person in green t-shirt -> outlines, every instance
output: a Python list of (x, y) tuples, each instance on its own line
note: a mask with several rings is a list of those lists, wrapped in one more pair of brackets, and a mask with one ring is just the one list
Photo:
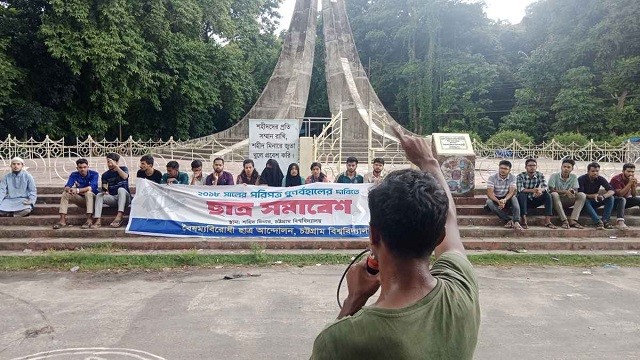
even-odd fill
[(169, 161), (166, 166), (168, 172), (163, 175), (161, 179), (160, 184), (176, 184), (189, 185), (189, 178), (187, 173), (181, 172), (179, 170), (179, 163), (176, 161)]
[[(337, 321), (325, 328), (315, 339), (311, 359), (472, 359), (476, 345), (480, 320), (478, 287), (473, 268), (467, 258), (460, 238), (454, 202), (439, 165), (425, 139), (405, 135), (394, 128), (409, 160), (418, 166), (421, 171), (410, 169), (394, 171), (369, 192), (371, 253), (379, 263), (378, 275), (371, 275), (366, 269), (366, 259), (354, 265), (347, 273), (348, 293)], [(365, 306), (367, 300), (379, 290), (381, 294), (372, 306)], [(430, 269), (430, 255), (435, 251), (436, 260)]]

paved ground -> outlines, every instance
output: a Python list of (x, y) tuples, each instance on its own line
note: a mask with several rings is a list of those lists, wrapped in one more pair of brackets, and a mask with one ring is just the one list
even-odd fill
[[(335, 287), (343, 268), (335, 266), (313, 266), (309, 267), (242, 268), (154, 272), (98, 273), (93, 274), (36, 272), (0, 273), (0, 359), (11, 359), (45, 351), (73, 348), (55, 359), (301, 359), (308, 358), (314, 337), (337, 313)], [(566, 268), (504, 268), (480, 267), (478, 271), (481, 290), (482, 324), (476, 359), (637, 359), (640, 342), (640, 314), (638, 306), (640, 295), (640, 269), (605, 267), (590, 269)], [(252, 273), (262, 275), (225, 281), (222, 276), (235, 273)], [(147, 353), (130, 350), (82, 350), (82, 348), (107, 348), (136, 349)]]

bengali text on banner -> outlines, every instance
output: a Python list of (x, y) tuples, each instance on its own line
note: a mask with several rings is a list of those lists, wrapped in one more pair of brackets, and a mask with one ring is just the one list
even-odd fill
[(370, 217), (367, 203), (370, 184), (345, 184), (317, 183), (294, 187), (280, 188), (248, 185), (220, 186), (161, 185), (139, 178), (136, 183), (136, 194), (132, 202), (129, 224), (126, 229), (127, 233), (157, 236), (196, 237), (368, 237), (368, 225)]

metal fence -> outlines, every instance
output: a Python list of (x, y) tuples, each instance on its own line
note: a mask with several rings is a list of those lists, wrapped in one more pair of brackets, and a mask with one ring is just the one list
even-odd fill
[[(85, 139), (76, 139), (76, 143), (68, 144), (64, 139), (53, 140), (48, 137), (41, 141), (32, 139), (22, 140), (9, 136), (0, 142), (0, 173), (8, 172), (10, 159), (16, 156), (23, 158), (30, 173), (42, 184), (59, 184), (65, 180), (70, 172), (75, 170), (75, 160), (82, 157), (88, 160), (91, 167), (98, 171), (106, 171), (105, 155), (111, 151), (121, 155), (121, 164), (129, 167), (134, 175), (140, 156), (150, 153), (156, 160), (156, 168), (163, 170), (169, 160), (177, 160), (183, 169), (189, 171), (191, 160), (200, 159), (210, 172), (213, 158), (222, 154), (230, 171), (239, 173), (247, 149), (231, 144), (223, 144), (214, 139), (203, 141), (176, 141), (171, 138), (167, 141), (141, 140), (128, 139), (124, 141), (96, 140), (89, 136)], [(524, 170), (524, 159), (532, 157), (537, 159), (541, 172), (556, 172), (560, 167), (560, 159), (571, 158), (578, 162), (577, 171), (586, 170), (586, 164), (593, 161), (601, 163), (603, 175), (610, 175), (621, 171), (621, 163), (640, 163), (640, 145), (628, 142), (621, 145), (590, 142), (584, 145), (573, 144), (564, 145), (554, 141), (541, 144), (521, 144), (515, 141), (503, 144), (485, 143), (474, 140), (473, 145), (476, 155), (476, 171), (481, 181), (496, 171), (498, 162), (502, 159), (511, 160), (514, 166), (513, 171)], [(327, 126), (324, 136), (317, 137), (314, 146), (315, 160), (328, 164), (327, 168), (339, 168), (341, 160), (339, 125), (336, 120), (340, 118), (335, 116), (333, 126)], [(406, 166), (406, 161), (400, 160), (401, 150), (393, 142), (381, 143), (380, 139), (373, 138), (370, 147), (371, 156), (381, 156), (385, 150), (394, 158), (390, 165)], [(332, 135), (326, 136), (329, 131)]]

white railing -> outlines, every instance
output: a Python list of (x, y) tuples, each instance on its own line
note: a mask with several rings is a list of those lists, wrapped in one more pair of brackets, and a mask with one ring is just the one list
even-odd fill
[(343, 115), (342, 111), (339, 111), (338, 114), (334, 115), (328, 124), (323, 125), (323, 129), (319, 136), (314, 136), (313, 143), (313, 157), (314, 161), (321, 162), (323, 171), (331, 180), (335, 177), (339, 171), (342, 161), (342, 137)]

